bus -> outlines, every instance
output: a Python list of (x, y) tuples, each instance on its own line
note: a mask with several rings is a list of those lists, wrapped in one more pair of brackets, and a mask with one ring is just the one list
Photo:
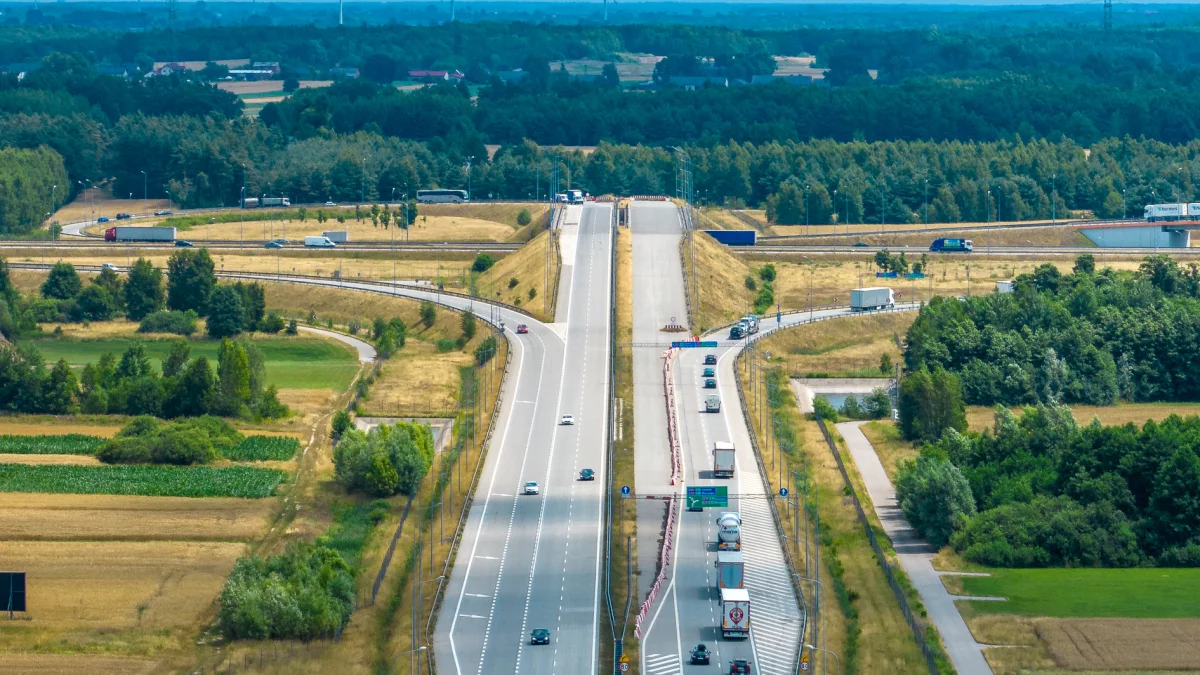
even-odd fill
[(428, 189), (426, 190), (418, 190), (416, 194), (418, 203), (463, 203), (469, 201), (468, 193), (464, 190), (436, 189)]

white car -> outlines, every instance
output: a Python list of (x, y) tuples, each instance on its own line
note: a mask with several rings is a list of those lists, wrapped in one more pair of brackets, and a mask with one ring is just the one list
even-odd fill
[(530, 482), (526, 482), (523, 487), (523, 494), (528, 495), (539, 495), (539, 488), (537, 482)]
[(331, 201), (327, 201), (325, 204), (325, 206), (331, 207), (336, 205), (337, 204)]
[(573, 415), (563, 415), (560, 420), (560, 425), (575, 425), (575, 420)]
[(102, 263), (102, 270), (110, 270), (114, 272), (119, 272), (118, 268), (115, 264), (111, 263)]

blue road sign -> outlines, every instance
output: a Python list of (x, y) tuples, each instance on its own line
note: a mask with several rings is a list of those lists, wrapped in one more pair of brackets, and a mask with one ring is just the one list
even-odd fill
[(672, 341), (672, 348), (717, 348), (720, 344), (716, 341)]
[(906, 275), (908, 279), (922, 279), (926, 276), (922, 273), (910, 273)]
[(622, 495), (629, 495), (631, 491), (630, 487), (626, 485), (627, 486), (622, 486), (621, 491)]
[(789, 492), (788, 488), (784, 487), (779, 488), (779, 493), (780, 497), (784, 497), (786, 498), (788, 496)]
[(877, 272), (875, 276), (878, 278), (898, 278), (898, 272)]

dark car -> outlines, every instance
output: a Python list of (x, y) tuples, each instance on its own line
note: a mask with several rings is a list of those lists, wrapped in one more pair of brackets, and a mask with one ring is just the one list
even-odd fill
[(715, 368), (704, 368), (703, 373), (702, 372), (703, 377), (715, 377)]
[(117, 220), (124, 220), (129, 219), (133, 216), (127, 213), (119, 213), (115, 216)]
[(537, 628), (532, 631), (531, 636), (531, 645), (537, 645), (541, 644), (550, 645), (550, 630), (543, 628)]
[(751, 665), (747, 660), (741, 659), (735, 659), (731, 661), (729, 671), (730, 675), (735, 675), (744, 674), (749, 675), (751, 672)]
[(517, 334), (528, 334), (528, 329), (527, 325), (523, 324), (519, 324), (516, 330)]
[(177, 247), (191, 247), (194, 245), (190, 241), (184, 240), (176, 240), (174, 245)]
[(107, 217), (102, 216), (97, 219), (98, 224), (99, 223), (105, 223), (109, 222), (109, 218)]
[(866, 247), (869, 245), (865, 243), (860, 241), (853, 244), (854, 247)]
[(584, 481), (593, 481), (595, 476), (594, 470), (587, 468), (581, 470), (579, 476), (579, 480)]
[(270, 241), (265, 244), (265, 248), (270, 249), (281, 249), (285, 246), (277, 241)]
[(716, 365), (717, 361), (715, 354), (707, 354), (704, 359), (704, 365)]
[(708, 378), (710, 379), (705, 379), (703, 388), (708, 389), (715, 389), (717, 385), (715, 379)]
[(172, 215), (172, 211), (168, 210), (160, 210), (154, 212), (155, 217), (156, 216), (167, 216)]
[(704, 644), (699, 644), (696, 648), (691, 651), (691, 664), (696, 665), (706, 665), (710, 663), (711, 654)]

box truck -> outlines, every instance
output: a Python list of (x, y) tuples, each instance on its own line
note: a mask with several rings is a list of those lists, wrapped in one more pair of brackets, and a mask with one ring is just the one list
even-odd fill
[(721, 588), (720, 593), (721, 597), (722, 619), (721, 631), (724, 638), (748, 638), (750, 633), (750, 598), (747, 590), (742, 588)]
[(325, 236), (305, 236), (304, 243), (305, 247), (324, 248), (336, 248), (336, 244), (329, 238)]
[(336, 244), (344, 244), (349, 242), (349, 235), (348, 231), (327, 231), (322, 233), (322, 235), (331, 241)]
[(127, 241), (170, 242), (176, 239), (176, 227), (151, 227), (117, 226), (105, 229), (104, 241)]
[(744, 568), (743, 553), (739, 551), (718, 551), (718, 558), (716, 563), (718, 588), (744, 588)]
[(731, 442), (715, 442), (712, 452), (713, 462), (713, 477), (724, 477), (733, 478), (735, 469), (735, 447)]
[(894, 307), (895, 302), (893, 290), (888, 287), (868, 287), (870, 288), (851, 289), (850, 294), (850, 307), (852, 311), (867, 311)]

